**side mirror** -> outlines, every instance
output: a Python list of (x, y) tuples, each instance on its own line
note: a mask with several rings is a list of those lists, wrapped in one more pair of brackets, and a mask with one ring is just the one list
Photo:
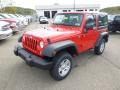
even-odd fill
[(53, 19), (49, 21), (51, 22), (49, 23), (53, 24), (54, 23)]

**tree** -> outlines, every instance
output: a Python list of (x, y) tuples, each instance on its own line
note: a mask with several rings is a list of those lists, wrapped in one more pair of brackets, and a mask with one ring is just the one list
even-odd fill
[(16, 12), (16, 7), (6, 7), (4, 8), (3, 8), (2, 12), (3, 10), (3, 12), (15, 14)]
[(6, 13), (17, 14), (30, 15), (36, 14), (36, 11), (32, 9), (19, 7), (11, 6), (13, 7), (8, 7), (2, 8), (2, 13)]
[(114, 14), (115, 13), (120, 14), (120, 6), (115, 6), (117, 7), (110, 7), (102, 9), (99, 11), (110, 13), (110, 14)]

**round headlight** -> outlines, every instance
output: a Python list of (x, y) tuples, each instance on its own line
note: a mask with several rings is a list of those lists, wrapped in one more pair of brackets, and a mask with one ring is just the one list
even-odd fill
[(44, 42), (42, 40), (40, 43), (40, 47), (43, 48), (44, 46)]
[(25, 36), (24, 37), (23, 35), (22, 40), (25, 41)]

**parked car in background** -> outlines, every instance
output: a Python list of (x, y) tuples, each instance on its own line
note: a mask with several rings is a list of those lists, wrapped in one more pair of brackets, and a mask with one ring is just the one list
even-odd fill
[(28, 25), (28, 23), (27, 19), (23, 16), (21, 15), (18, 17), (12, 14), (8, 14), (10, 17), (15, 19), (19, 21), (21, 25), (21, 28), (23, 25), (23, 27)]
[(109, 23), (108, 27), (109, 31), (113, 32), (120, 31), (120, 15), (108, 15), (108, 19)]
[(30, 24), (32, 21), (32, 16), (28, 15), (27, 15), (24, 17), (28, 20), (28, 24)]
[(13, 34), (19, 31), (19, 22), (15, 21), (17, 20), (11, 19), (10, 18), (10, 17), (3, 16), (6, 14), (2, 14), (2, 16), (0, 13), (0, 21), (4, 21), (9, 23), (10, 24), (10, 28), (13, 30)]
[(4, 21), (0, 21), (0, 40), (6, 39), (10, 37), (11, 35), (12, 37), (12, 29), (10, 28), (10, 24), (9, 23)]
[(42, 24), (48, 24), (48, 18), (43, 16), (39, 18), (39, 23)]
[(28, 19), (23, 16), (24, 15), (17, 14), (17, 18), (22, 22), (20, 23), (24, 26), (27, 26), (28, 24)]

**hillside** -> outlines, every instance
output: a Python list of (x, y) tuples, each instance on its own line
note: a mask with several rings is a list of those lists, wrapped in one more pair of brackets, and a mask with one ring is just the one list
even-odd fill
[(3, 10), (0, 10), (1, 13), (6, 13), (17, 14), (30, 15), (36, 14), (36, 11), (32, 9), (19, 7), (13, 6), (11, 7), (6, 7), (1, 9)]
[(117, 7), (110, 7), (102, 9), (100, 11), (109, 13), (113, 14), (114, 13), (120, 14), (120, 6), (115, 6)]

